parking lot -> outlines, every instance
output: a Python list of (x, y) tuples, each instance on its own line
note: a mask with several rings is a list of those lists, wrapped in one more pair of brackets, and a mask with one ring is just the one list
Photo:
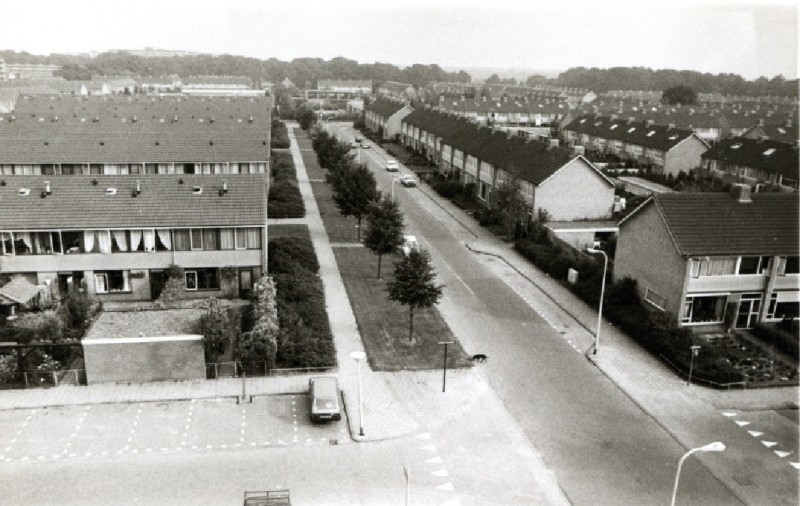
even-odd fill
[(203, 400), (76, 406), (0, 411), (0, 462), (40, 461), (124, 454), (220, 450), (253, 447), (344, 444), (350, 442), (346, 420), (321, 425), (311, 424), (308, 419), (308, 399), (304, 394), (254, 397), (252, 403), (236, 404), (235, 399)]

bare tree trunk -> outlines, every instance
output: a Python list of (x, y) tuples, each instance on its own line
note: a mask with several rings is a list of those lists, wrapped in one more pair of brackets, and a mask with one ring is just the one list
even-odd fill
[(381, 267), (382, 255), (380, 252), (378, 255), (378, 279), (382, 279), (381, 274)]
[(409, 338), (410, 342), (413, 342), (413, 306), (409, 306), (410, 323), (409, 332)]
[(361, 214), (357, 215), (357, 241), (360, 242), (361, 224)]

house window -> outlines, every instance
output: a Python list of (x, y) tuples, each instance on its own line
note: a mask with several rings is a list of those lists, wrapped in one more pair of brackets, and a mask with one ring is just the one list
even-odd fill
[(738, 274), (742, 275), (765, 274), (769, 271), (771, 257), (767, 256), (747, 256), (740, 259)]
[(800, 317), (800, 297), (797, 292), (775, 292), (771, 295), (766, 316), (767, 319), (782, 319), (786, 317), (794, 319)]
[(693, 259), (690, 268), (690, 273), (692, 277), (712, 276), (731, 275), (736, 274), (737, 258), (732, 257), (720, 258), (707, 258), (697, 258)]
[(12, 255), (14, 250), (13, 249), (13, 244), (11, 232), (0, 232), (0, 254), (7, 255)]
[(659, 309), (663, 311), (666, 307), (666, 298), (657, 293), (649, 288), (647, 288), (645, 295), (645, 300)]
[(129, 271), (104, 271), (102, 272), (95, 272), (94, 276), (95, 280), (95, 290), (97, 294), (108, 293), (130, 292), (129, 281)]
[(725, 307), (727, 300), (727, 295), (696, 295), (687, 297), (684, 303), (682, 318), (682, 322), (686, 324), (696, 324), (701, 323), (705, 324), (712, 323), (720, 323), (724, 321)]
[(191, 237), (191, 250), (203, 250), (203, 233), (202, 229), (191, 229), (190, 235)]
[(219, 277), (217, 268), (207, 268), (205, 269), (197, 269), (185, 272), (186, 291), (209, 290), (219, 289)]
[(235, 238), (236, 242), (235, 247), (237, 249), (246, 249), (247, 246), (246, 229), (242, 228), (236, 228), (235, 231)]
[(778, 264), (778, 275), (796, 274), (800, 273), (800, 257), (796, 256), (791, 256), (787, 257), (779, 257)]

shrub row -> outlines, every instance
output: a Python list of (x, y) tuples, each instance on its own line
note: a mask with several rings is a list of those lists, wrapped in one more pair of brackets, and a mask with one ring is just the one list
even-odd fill
[(766, 343), (771, 344), (777, 349), (796, 359), (800, 358), (800, 347), (797, 322), (793, 322), (791, 329), (783, 330), (767, 325), (761, 323), (757, 324), (753, 327), (752, 332)]
[(282, 121), (273, 118), (271, 126), (271, 147), (275, 149), (287, 149), (290, 147), (290, 143), (288, 135), (288, 130), (286, 126)]
[(336, 365), (335, 349), (326, 311), (323, 286), (318, 274), (319, 265), (310, 240), (306, 238), (279, 238), (269, 242), (269, 271), (276, 283), (278, 312), (281, 330), (276, 361), (277, 367), (324, 367)]
[(269, 218), (296, 218), (303, 217), (305, 213), (303, 201), (297, 184), (295, 167), (291, 154), (284, 152), (279, 153), (272, 151), (270, 161), (271, 181), (269, 190), (268, 209)]

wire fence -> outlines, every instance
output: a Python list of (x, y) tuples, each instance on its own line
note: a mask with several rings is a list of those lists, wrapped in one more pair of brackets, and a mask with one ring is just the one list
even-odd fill
[(252, 362), (244, 363), (236, 361), (230, 362), (206, 363), (206, 375), (207, 379), (233, 378), (240, 377), (244, 374), (246, 376), (260, 377), (269, 376), (283, 376), (295, 374), (301, 374), (313, 372), (324, 372), (332, 370), (336, 366), (292, 368), (269, 368), (267, 362)]

